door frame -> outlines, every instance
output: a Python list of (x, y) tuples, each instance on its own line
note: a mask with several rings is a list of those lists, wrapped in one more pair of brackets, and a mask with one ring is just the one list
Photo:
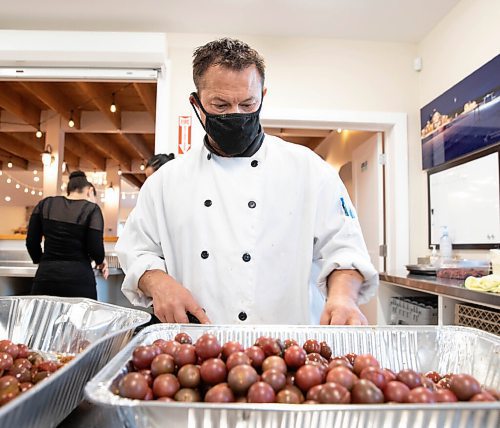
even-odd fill
[(387, 247), (386, 267), (388, 271), (402, 270), (409, 261), (410, 250), (409, 245), (409, 177), (408, 154), (408, 135), (407, 114), (396, 112), (365, 112), (330, 110), (280, 108), (263, 106), (261, 117), (262, 126), (267, 127), (325, 129), (346, 129), (384, 132), (385, 166), (385, 232)]

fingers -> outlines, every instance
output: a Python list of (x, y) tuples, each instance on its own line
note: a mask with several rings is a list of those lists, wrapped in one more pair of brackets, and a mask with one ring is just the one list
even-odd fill
[(194, 302), (193, 303), (193, 304), (187, 306), (186, 309), (199, 320), (201, 324), (210, 324), (211, 322), (204, 310), (198, 305)]

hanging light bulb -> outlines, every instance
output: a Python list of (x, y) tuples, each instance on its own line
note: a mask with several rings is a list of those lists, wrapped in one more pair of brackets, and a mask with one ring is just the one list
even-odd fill
[(39, 174), (38, 173), (38, 172), (35, 168), (33, 171), (34, 176), (35, 175)]
[(110, 110), (113, 114), (114, 113), (118, 110), (117, 109), (115, 102), (115, 94), (113, 91), (112, 96), (112, 104), (110, 106)]
[(31, 193), (31, 195), (35, 195), (36, 194), (35, 190), (32, 190)]
[(109, 202), (114, 198), (115, 190), (111, 182), (110, 185), (106, 188), (105, 193), (105, 199), (108, 203)]
[(41, 191), (39, 191), (38, 194), (39, 196), (43, 196), (43, 192)]
[(3, 172), (1, 169), (0, 171), (0, 176), (4, 175), (3, 174)]
[(67, 169), (67, 165), (66, 161), (63, 161), (61, 167), (61, 172), (64, 173)]
[(20, 189), (20, 187), (21, 187), (19, 183), (17, 183), (15, 187), (17, 188), (15, 189)]
[(24, 190), (25, 193), (28, 193), (29, 191), (30, 190), (26, 187)]
[(124, 193), (122, 193), (121, 198), (123, 200), (127, 199), (126, 198), (126, 194)]
[(9, 196), (5, 196), (5, 198), (4, 198), (6, 202), (10, 202), (11, 201), (11, 197)]
[(337, 132), (340, 134), (342, 131), (342, 129), (341, 128), (337, 128)]
[(117, 172), (117, 173), (120, 177), (122, 175), (122, 171), (120, 165)]
[(39, 182), (40, 180), (41, 179), (37, 176), (35, 176), (34, 179), (35, 182)]
[(71, 110), (70, 114), (70, 118), (68, 122), (68, 126), (71, 128), (73, 128), (75, 125), (75, 123), (73, 119), (73, 110)]
[(145, 169), (145, 167), (144, 162), (141, 162), (140, 169), (142, 171), (146, 170)]
[(9, 176), (9, 179), (8, 177), (6, 181), (9, 185), (12, 181), (12, 180)]
[(13, 166), (13, 164), (10, 160), (7, 164), (7, 165), (8, 168), (12, 168)]
[(43, 165), (46, 167), (50, 166), (54, 159), (52, 155), (52, 150), (50, 144), (46, 145), (44, 152), (41, 154), (42, 160)]
[(35, 134), (36, 138), (38, 138), (38, 139), (42, 138), (43, 134), (41, 130), (38, 129)]

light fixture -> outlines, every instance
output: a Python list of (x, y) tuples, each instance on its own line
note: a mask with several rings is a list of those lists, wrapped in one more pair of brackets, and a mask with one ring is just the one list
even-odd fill
[(38, 194), (39, 196), (43, 196), (43, 192), (41, 191), (39, 191)]
[(0, 171), (0, 176), (4, 175), (3, 174), (3, 172), (1, 169)]
[(12, 180), (9, 176), (6, 181), (9, 185), (12, 181)]
[(71, 128), (73, 128), (75, 125), (75, 123), (73, 119), (73, 110), (71, 110), (70, 114), (70, 118), (68, 122), (68, 126)]
[(12, 168), (13, 166), (13, 164), (10, 160), (7, 164), (7, 165), (8, 168)]
[(142, 171), (146, 170), (145, 169), (145, 167), (144, 162), (141, 162), (140, 169)]
[(40, 181), (40, 177), (36, 176), (35, 175), (34, 180), (35, 182), (39, 182)]
[(15, 187), (17, 188), (15, 189), (20, 189), (20, 187), (21, 187), (19, 183), (17, 183)]
[(341, 128), (337, 128), (337, 132), (340, 134), (342, 131), (342, 129)]
[(126, 198), (126, 194), (124, 193), (122, 193), (121, 198), (123, 200), (127, 199)]
[(135, 199), (135, 194), (132, 194), (131, 197), (131, 199)]
[(66, 172), (67, 168), (67, 164), (66, 161), (63, 161), (61, 167), (61, 171), (62, 173)]
[(41, 130), (38, 129), (35, 134), (36, 138), (38, 138), (38, 139), (42, 138), (43, 134)]
[(120, 165), (117, 172), (117, 173), (120, 177), (122, 175), (122, 171)]
[(35, 175), (39, 174), (38, 173), (38, 172), (35, 168), (33, 171), (34, 176)]
[(112, 104), (110, 106), (110, 110), (113, 114), (114, 113), (118, 110), (117, 109), (115, 102), (115, 94), (113, 91), (112, 96)]
[(11, 201), (11, 197), (9, 196), (5, 196), (5, 198), (4, 198), (6, 202), (10, 202)]
[(110, 183), (110, 185), (106, 188), (105, 193), (105, 199), (108, 203), (109, 202), (114, 198), (115, 190), (112, 183)]
[(31, 195), (35, 195), (36, 194), (35, 190), (32, 190), (31, 193)]
[(41, 155), (42, 159), (42, 162), (45, 167), (47, 167), (51, 165), (54, 159), (54, 158), (52, 155), (52, 149), (50, 145), (48, 144), (47, 144), (44, 151)]
[(30, 190), (26, 187), (24, 190), (25, 193), (28, 193), (29, 191)]

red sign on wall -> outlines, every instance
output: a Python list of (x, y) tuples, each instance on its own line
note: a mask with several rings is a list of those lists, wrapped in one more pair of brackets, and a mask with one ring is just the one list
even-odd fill
[(191, 149), (191, 116), (179, 116), (178, 135), (178, 154), (184, 154)]

